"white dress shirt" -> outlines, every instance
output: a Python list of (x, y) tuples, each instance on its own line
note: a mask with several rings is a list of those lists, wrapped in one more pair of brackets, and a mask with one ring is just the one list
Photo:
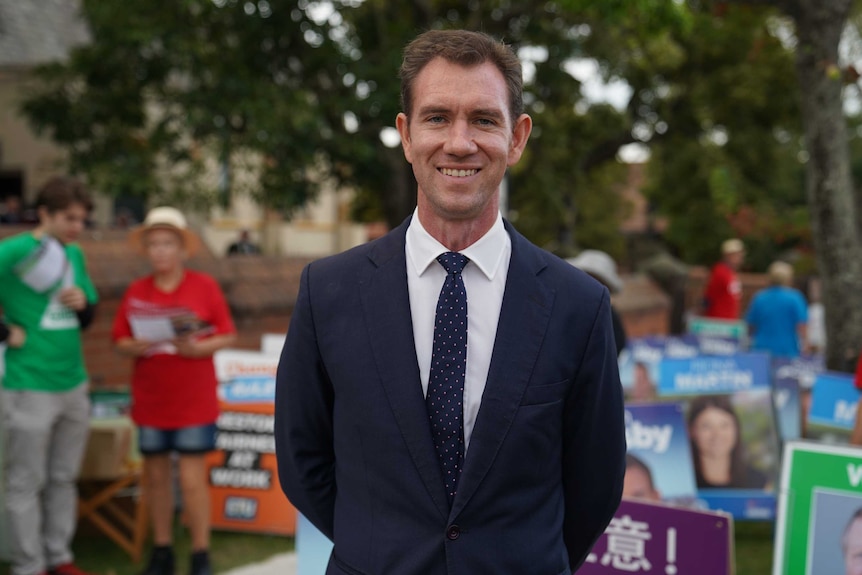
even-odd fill
[[(468, 323), (466, 374), (463, 401), (463, 426), (466, 453), (479, 409), (489, 370), (511, 255), (511, 240), (503, 225), (502, 217), (498, 214), (496, 222), (482, 238), (460, 252), (470, 259), (462, 273), (467, 295)], [(444, 268), (436, 261), (436, 257), (449, 250), (430, 235), (419, 221), (418, 212), (415, 211), (406, 233), (406, 251), (408, 286), (414, 338), (423, 394), (427, 396), (433, 345), (433, 339), (437, 301), (446, 276)]]

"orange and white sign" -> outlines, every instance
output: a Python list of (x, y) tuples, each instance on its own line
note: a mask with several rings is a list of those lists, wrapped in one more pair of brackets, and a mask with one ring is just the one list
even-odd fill
[(296, 532), (296, 511), (283, 494), (278, 481), (274, 434), (274, 392), (278, 355), (244, 350), (220, 350), (214, 357), (219, 387), (220, 413), (216, 449), (206, 457), (210, 485), (212, 528), (218, 529), (292, 535)]

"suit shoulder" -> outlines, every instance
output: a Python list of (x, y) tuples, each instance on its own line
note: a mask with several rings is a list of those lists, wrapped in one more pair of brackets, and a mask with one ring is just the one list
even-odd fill
[(312, 274), (316, 276), (334, 274), (345, 277), (358, 273), (371, 263), (375, 265), (384, 265), (391, 259), (404, 256), (404, 229), (398, 228), (381, 237), (336, 254), (315, 260), (306, 266), (306, 273)]

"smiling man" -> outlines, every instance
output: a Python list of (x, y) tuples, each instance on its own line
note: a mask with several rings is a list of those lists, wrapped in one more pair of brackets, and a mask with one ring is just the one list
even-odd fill
[(401, 70), (403, 111), (395, 121), (418, 184), (417, 209), (401, 226), (375, 241), (306, 267), (278, 370), (276, 398), (276, 445), (281, 485), (292, 503), (335, 543), (326, 574), (425, 575), (493, 573), (505, 574), (570, 575), (581, 563), (613, 515), (621, 496), (625, 466), (623, 407), (607, 289), (587, 275), (527, 241), (499, 213), (499, 188), (507, 169), (519, 161), (533, 126), (523, 109), (521, 65), (511, 49), (484, 34), (465, 31), (429, 31), (406, 46)]

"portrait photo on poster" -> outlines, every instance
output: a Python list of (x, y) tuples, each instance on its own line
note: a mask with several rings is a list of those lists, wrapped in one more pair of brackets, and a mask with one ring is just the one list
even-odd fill
[(837, 490), (817, 488), (814, 491), (809, 529), (806, 575), (834, 574), (853, 575), (862, 575), (862, 494)]
[(774, 488), (777, 475), (778, 442), (771, 396), (768, 390), (753, 390), (724, 394), (696, 396), (688, 400), (686, 418), (697, 485), (699, 489), (717, 488), (770, 490)]

